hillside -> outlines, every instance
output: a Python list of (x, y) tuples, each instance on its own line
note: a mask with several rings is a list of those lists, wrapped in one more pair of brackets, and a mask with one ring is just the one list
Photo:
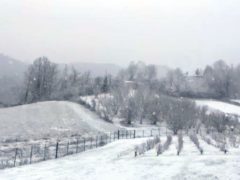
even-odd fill
[(240, 106), (235, 105), (220, 101), (214, 100), (196, 100), (196, 104), (200, 106), (206, 106), (211, 109), (214, 110), (221, 111), (228, 114), (232, 114), (240, 116)]
[[(190, 140), (189, 137), (184, 137), (184, 145), (180, 157), (176, 155), (177, 138), (174, 136), (173, 141), (168, 150), (161, 155), (157, 157), (155, 149), (148, 151), (143, 156), (134, 157), (134, 146), (145, 141), (145, 139), (119, 140), (101, 148), (87, 151), (80, 154), (71, 156), (56, 160), (52, 160), (32, 165), (9, 169), (0, 171), (0, 176), (2, 180), (12, 179), (16, 180), (35, 179), (49, 179), (53, 180), (66, 179), (76, 180), (80, 179), (89, 180), (104, 180), (108, 179), (123, 180), (150, 180), (155, 179), (176, 180), (185, 179), (189, 180), (196, 179), (200, 180), (211, 179), (218, 179), (222, 180), (231, 179), (240, 179), (239, 168), (239, 149), (229, 148), (229, 154), (226, 155), (218, 149), (206, 143), (200, 138), (199, 141), (204, 150), (204, 154), (200, 155), (199, 151)], [(165, 140), (163, 136), (161, 139)]]
[(0, 107), (1, 105), (1, 104), (8, 105), (17, 104), (19, 101), (19, 97), (21, 92), (19, 91), (19, 87), (21, 87), (23, 83), (24, 73), (28, 66), (24, 63), (7, 56), (0, 54)]
[(28, 139), (32, 138), (55, 137), (65, 135), (71, 135), (75, 133), (85, 136), (91, 135), (95, 135), (99, 132), (106, 132), (113, 131), (117, 128), (115, 126), (100, 119), (92, 112), (88, 110), (82, 106), (75, 103), (67, 102), (57, 102), (54, 101), (50, 102), (43, 102), (32, 104), (8, 108), (0, 109), (0, 137), (3, 138), (10, 137), (14, 138), (19, 137), (27, 137)]
[(6, 56), (2, 54), (0, 54), (0, 77), (5, 77), (3, 76), (12, 77), (16, 77), (23, 76), (24, 73), (27, 68), (27, 64), (24, 63), (20, 61), (15, 59), (8, 56)]

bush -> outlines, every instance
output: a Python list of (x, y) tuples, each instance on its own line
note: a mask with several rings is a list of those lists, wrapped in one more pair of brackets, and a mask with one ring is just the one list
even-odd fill
[(145, 152), (150, 150), (154, 148), (156, 144), (160, 143), (160, 139), (157, 135), (156, 137), (153, 138), (155, 139), (148, 139), (146, 142), (139, 145), (135, 146), (134, 150), (135, 152), (135, 158), (137, 155), (141, 155), (145, 153)]
[(156, 144), (160, 142), (161, 141), (159, 137), (160, 136), (156, 136), (155, 138), (154, 136), (154, 144)]
[(173, 136), (169, 135), (168, 134), (166, 142), (164, 143), (163, 148), (164, 151), (168, 150), (169, 147), (172, 141), (172, 137)]
[(162, 144), (160, 143), (159, 142), (156, 146), (157, 156), (158, 156), (163, 153), (164, 150)]
[(222, 151), (226, 154), (228, 151), (226, 146), (227, 146), (225, 141), (224, 140), (222, 135), (218, 136), (215, 134), (213, 136), (213, 140), (210, 139), (210, 138), (203, 135), (202, 138), (206, 143), (220, 149), (220, 151)]
[(231, 145), (232, 146), (236, 148), (238, 147), (237, 143), (237, 139), (235, 135), (234, 137), (234, 134), (230, 134), (229, 139), (229, 141)]
[(183, 136), (181, 132), (179, 132), (178, 135), (178, 141), (177, 154), (178, 156), (180, 154), (183, 148)]
[(220, 150), (221, 151), (225, 153), (226, 154), (228, 152), (226, 143), (225, 142), (223, 143), (218, 145)]
[(191, 140), (195, 145), (197, 147), (201, 154), (203, 154), (203, 150), (201, 146), (200, 145), (197, 135), (194, 133), (192, 133), (189, 135)]

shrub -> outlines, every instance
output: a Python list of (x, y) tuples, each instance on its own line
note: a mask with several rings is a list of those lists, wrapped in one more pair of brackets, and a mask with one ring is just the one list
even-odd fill
[(154, 139), (154, 144), (156, 144), (160, 142), (161, 141), (159, 137), (160, 136), (155, 136)]
[(158, 156), (163, 153), (164, 150), (162, 144), (160, 143), (159, 142), (156, 146), (157, 156)]
[(167, 139), (163, 146), (164, 151), (168, 150), (169, 147), (172, 141), (172, 137), (173, 136), (169, 135), (168, 134)]
[(177, 155), (179, 155), (183, 148), (183, 136), (181, 132), (179, 132), (178, 135), (178, 144), (177, 151)]
[(155, 139), (148, 139), (146, 142), (139, 145), (135, 146), (134, 150), (135, 154), (135, 158), (137, 155), (141, 155), (145, 153), (145, 152), (154, 148), (156, 144), (160, 143), (160, 139), (157, 135), (156, 137), (153, 138)]
[(200, 145), (197, 135), (195, 133), (191, 133), (190, 136), (191, 141), (193, 142), (200, 152), (202, 154), (203, 154), (203, 150), (201, 146)]

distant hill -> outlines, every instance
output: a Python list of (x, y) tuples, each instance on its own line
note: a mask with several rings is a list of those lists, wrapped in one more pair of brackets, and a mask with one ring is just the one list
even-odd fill
[(24, 63), (20, 61), (4, 55), (2, 54), (0, 54), (0, 78), (4, 76), (11, 77), (22, 77), (27, 68), (27, 64)]
[[(78, 62), (80, 63), (74, 63), (68, 64), (69, 67), (73, 66), (74, 68), (80, 72), (85, 72), (90, 71), (93, 76), (103, 76), (107, 74), (110, 74), (114, 76), (121, 70), (121, 67), (117, 65), (108, 63), (82, 63)], [(64, 68), (64, 64), (61, 64), (60, 67)]]
[(24, 72), (25, 72), (27, 68), (27, 64), (9, 57), (2, 54), (0, 54), (0, 106), (5, 105), (13, 105), (19, 102), (20, 90), (21, 85), (22, 87), (24, 76)]

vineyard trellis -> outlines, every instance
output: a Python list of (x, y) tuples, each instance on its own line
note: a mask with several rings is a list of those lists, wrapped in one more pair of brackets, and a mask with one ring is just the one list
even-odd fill
[(124, 139), (130, 139), (139, 138), (150, 137), (168, 134), (172, 132), (166, 130), (162, 131), (159, 127), (155, 129), (147, 129), (119, 130), (115, 132), (109, 133), (104, 133), (100, 135), (92, 137), (86, 138), (71, 138), (63, 140), (58, 140), (55, 142), (49, 141), (51, 142), (45, 141), (39, 143), (23, 145), (22, 147), (12, 148), (5, 150), (0, 150), (0, 169), (8, 168), (25, 165), (58, 158), (74, 154), (84, 152), (84, 151), (100, 147), (117, 140)]
[[(14, 147), (4, 148), (0, 147), (0, 169), (8, 168), (30, 164), (48, 160), (55, 159), (82, 152), (92, 149), (96, 148), (101, 147), (109, 143), (122, 139), (146, 138), (151, 137), (166, 135), (169, 140), (163, 145), (162, 149), (167, 149), (171, 140), (170, 136), (174, 133), (165, 127), (160, 127), (156, 128), (134, 129), (130, 130), (122, 129), (114, 132), (104, 133), (98, 135), (93, 137), (84, 138), (78, 137), (73, 137), (55, 141), (47, 141), (47, 140), (32, 144), (30, 142), (23, 145), (19, 147)], [(238, 132), (233, 132), (229, 131), (224, 134), (215, 132), (213, 131), (204, 135), (203, 130), (199, 134), (202, 139), (209, 144), (213, 145), (217, 147), (226, 152), (225, 143), (226, 136), (229, 136), (232, 144), (234, 144), (234, 147), (238, 147), (239, 142), (234, 137), (238, 136)], [(201, 148), (197, 142), (196, 137), (191, 137), (191, 132), (183, 131), (184, 134), (190, 135), (190, 139), (196, 144), (201, 152)]]

